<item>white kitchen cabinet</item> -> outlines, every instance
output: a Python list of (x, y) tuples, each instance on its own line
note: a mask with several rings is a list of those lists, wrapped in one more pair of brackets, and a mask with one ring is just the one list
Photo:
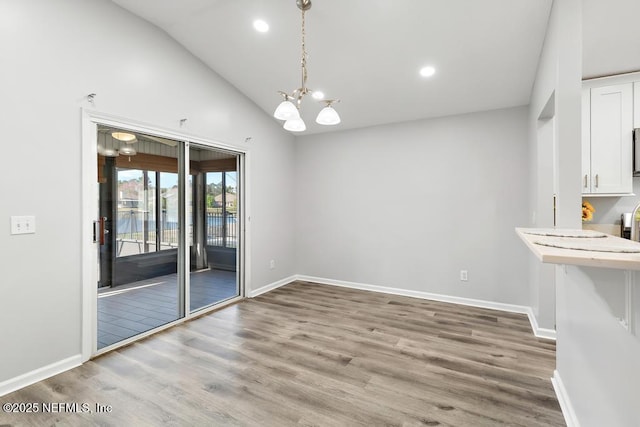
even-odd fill
[(632, 167), (633, 99), (633, 83), (620, 84), (584, 89), (582, 100), (583, 104), (582, 124), (582, 190), (583, 194), (600, 195), (621, 195), (633, 193)]
[(640, 128), (640, 82), (634, 82), (634, 99), (633, 103), (634, 107), (634, 123), (633, 127), (636, 128)]
[(591, 106), (590, 99), (591, 89), (587, 88), (582, 90), (582, 114), (581, 118), (582, 140), (582, 168), (581, 166), (582, 174), (582, 183), (581, 185), (583, 194), (590, 194), (591, 192), (590, 180), (591, 160), (591, 150), (590, 145), (591, 141), (590, 134), (590, 124)]

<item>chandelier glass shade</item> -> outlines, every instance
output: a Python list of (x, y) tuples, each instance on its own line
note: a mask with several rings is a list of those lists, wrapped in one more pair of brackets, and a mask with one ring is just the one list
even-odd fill
[(283, 126), (286, 130), (293, 132), (300, 132), (306, 130), (306, 126), (302, 118), (294, 118), (292, 119), (286, 120)]
[(316, 123), (323, 125), (333, 125), (340, 124), (341, 120), (336, 110), (331, 107), (331, 102), (327, 102), (327, 105), (321, 110), (316, 119)]
[[(301, 87), (294, 90), (291, 94), (281, 91), (278, 92), (283, 96), (284, 100), (278, 105), (274, 113), (274, 118), (285, 121), (283, 127), (287, 130), (293, 132), (300, 132), (306, 130), (306, 125), (300, 114), (300, 106), (305, 95), (314, 93), (315, 92), (307, 87), (307, 71), (306, 64), (307, 54), (305, 44), (305, 12), (311, 8), (311, 0), (296, 0), (296, 4), (302, 12), (302, 24), (301, 28), (302, 40), (302, 57), (301, 62), (302, 80)], [(334, 125), (339, 124), (341, 120), (337, 112), (331, 105), (340, 101), (332, 99), (319, 101), (325, 103), (325, 107), (321, 110), (316, 119), (316, 123), (323, 125)], [(319, 91), (314, 95), (322, 95)]]
[(276, 109), (274, 113), (274, 117), (280, 120), (300, 119), (300, 115), (298, 109), (293, 102), (290, 101), (286, 99), (280, 103)]

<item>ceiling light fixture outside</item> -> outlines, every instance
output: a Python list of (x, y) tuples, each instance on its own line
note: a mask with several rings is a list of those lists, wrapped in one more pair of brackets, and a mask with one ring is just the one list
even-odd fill
[[(305, 41), (305, 12), (311, 8), (311, 0), (296, 0), (297, 7), (302, 11), (301, 27), (302, 41), (301, 45), (302, 49), (302, 55), (301, 62), (302, 80), (301, 87), (295, 90), (290, 94), (282, 91), (278, 91), (285, 99), (279, 104), (274, 113), (274, 117), (280, 120), (285, 120), (284, 129), (294, 132), (298, 132), (306, 130), (306, 126), (299, 112), (301, 103), (304, 96), (310, 94), (317, 99), (325, 98), (323, 92), (315, 92), (307, 87), (307, 73), (306, 62), (307, 56)], [(338, 100), (325, 100), (326, 107), (320, 113), (316, 119), (316, 122), (323, 125), (334, 125), (340, 123), (340, 118), (338, 114), (330, 105), (340, 101)]]
[(133, 143), (136, 141), (136, 137), (133, 133), (115, 131), (111, 133), (112, 137), (120, 141), (127, 143)]
[(130, 156), (136, 155), (137, 153), (137, 151), (131, 146), (124, 146), (120, 148), (119, 153), (123, 155)]
[(98, 145), (97, 148), (98, 154), (102, 155), (106, 157), (118, 157), (119, 155), (118, 151), (116, 149), (110, 148), (106, 148), (101, 145)]

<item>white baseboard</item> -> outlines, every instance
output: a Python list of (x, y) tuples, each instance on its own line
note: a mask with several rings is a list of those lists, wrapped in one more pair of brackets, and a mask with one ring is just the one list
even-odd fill
[(528, 307), (529, 310), (528, 315), (531, 326), (535, 336), (539, 338), (549, 339), (552, 340), (556, 340), (556, 331), (552, 329), (540, 328), (537, 322), (537, 319), (531, 307)]
[(272, 283), (251, 291), (248, 294), (248, 298), (252, 298), (267, 292), (288, 284), (297, 280), (298, 275), (293, 275), (288, 277)]
[(81, 354), (79, 354), (34, 370), (0, 383), (0, 396), (2, 396), (53, 376), (81, 365), (82, 363), (82, 358)]
[(551, 379), (553, 386), (565, 420), (567, 427), (579, 427), (580, 425), (577, 418), (566, 389), (563, 383), (559, 373), (556, 369), (554, 375)]
[(460, 297), (410, 290), (373, 285), (330, 279), (300, 275), (298, 275), (297, 280), (350, 288), (391, 294), (445, 302), (503, 311), (530, 315), (528, 314), (532, 311), (530, 307), (483, 300), (472, 299)]

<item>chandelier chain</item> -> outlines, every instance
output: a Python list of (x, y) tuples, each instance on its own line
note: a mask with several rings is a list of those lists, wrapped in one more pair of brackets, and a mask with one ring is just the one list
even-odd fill
[(307, 89), (306, 85), (307, 81), (307, 69), (306, 64), (307, 56), (305, 40), (306, 33), (305, 30), (305, 11), (306, 10), (302, 9), (301, 31), (302, 39), (301, 45), (302, 49), (301, 65), (302, 69), (302, 84), (300, 93), (298, 97), (298, 103), (300, 103), (302, 96), (307, 93)]

